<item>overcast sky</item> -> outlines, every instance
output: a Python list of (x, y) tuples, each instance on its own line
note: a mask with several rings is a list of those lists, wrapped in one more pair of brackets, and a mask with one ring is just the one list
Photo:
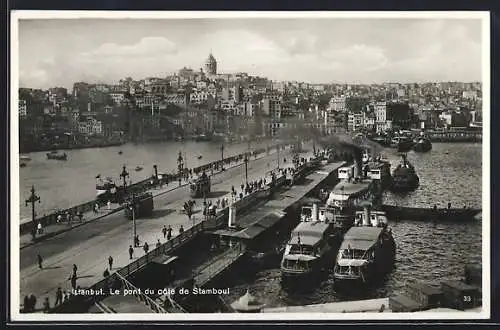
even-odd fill
[(137, 79), (153, 76), (162, 77), (184, 66), (199, 70), (211, 50), (218, 63), (218, 73), (246, 72), (267, 77), (274, 80), (293, 80), (317, 83), (366, 83), (444, 81), (481, 81), (481, 21), (477, 19), (347, 19), (343, 18), (299, 19), (218, 19), (197, 19), (127, 20), (123, 19), (19, 20), (19, 70), (21, 87), (44, 88), (59, 86), (70, 88), (75, 81), (114, 83), (127, 75)]

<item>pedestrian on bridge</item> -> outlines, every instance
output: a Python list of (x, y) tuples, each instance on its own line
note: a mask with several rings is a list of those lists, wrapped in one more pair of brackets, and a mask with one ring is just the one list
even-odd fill
[(50, 309), (50, 304), (49, 299), (50, 298), (46, 297), (43, 304), (43, 309), (44, 313), (49, 313)]
[(184, 230), (183, 225), (181, 225), (179, 231), (180, 234), (183, 234)]
[(158, 239), (156, 246), (156, 248), (159, 248), (161, 245), (160, 239)]
[(112, 201), (108, 200), (107, 205), (108, 210), (111, 210), (111, 202)]
[(94, 210), (93, 208), (94, 214), (97, 214), (99, 210), (99, 205), (97, 202), (94, 206)]
[(164, 239), (166, 238), (167, 233), (167, 229), (165, 225), (164, 226), (162, 229), (162, 231)]
[(30, 300), (28, 296), (27, 295), (24, 297), (23, 306), (23, 312), (25, 313), (29, 312), (30, 308), (29, 309), (30, 305)]
[(69, 294), (65, 289), (63, 292), (63, 302), (65, 302), (69, 300)]
[(134, 238), (134, 247), (139, 247), (140, 244), (139, 235), (136, 235)]
[(34, 312), (35, 310), (36, 305), (37, 301), (36, 296), (33, 294), (31, 294), (29, 298), (29, 310), (30, 312)]
[(172, 237), (172, 229), (170, 225), (169, 224), (167, 231), (167, 238), (169, 241)]
[(134, 250), (131, 244), (129, 247), (128, 253), (129, 251), (129, 259), (133, 259), (133, 256)]
[(109, 256), (108, 258), (109, 268), (112, 269), (113, 267), (112, 268), (113, 264), (113, 260), (112, 256)]
[(145, 254), (147, 254), (149, 250), (149, 246), (147, 242), (145, 242), (143, 247)]
[(105, 278), (110, 276), (110, 271), (109, 273), (108, 269), (105, 269), (104, 273), (103, 271), (103, 275)]
[(57, 290), (56, 294), (56, 298), (55, 305), (56, 307), (58, 304), (62, 304), (63, 300), (63, 295), (61, 287), (60, 286)]
[(73, 276), (76, 277), (77, 277), (77, 272), (78, 266), (77, 268), (76, 264), (73, 264), (73, 269), (72, 267), (73, 272)]
[(43, 268), (42, 264), (43, 260), (40, 254), (37, 254), (38, 263), (39, 267), (39, 269), (42, 269)]
[(70, 279), (71, 285), (73, 289), (76, 289), (76, 282), (77, 278), (76, 274), (72, 274), (70, 277)]

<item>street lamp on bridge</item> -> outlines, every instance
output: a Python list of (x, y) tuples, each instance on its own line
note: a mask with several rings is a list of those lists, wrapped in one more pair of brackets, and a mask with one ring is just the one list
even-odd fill
[(182, 156), (182, 152), (180, 150), (179, 152), (177, 161), (178, 163), (178, 170), (179, 182), (179, 186), (181, 186), (182, 179), (184, 172), (184, 160)]
[(222, 167), (221, 170), (225, 169), (224, 168), (224, 144), (222, 143), (220, 147), (221, 153), (221, 163), (222, 161), (221, 166)]
[(244, 159), (245, 167), (245, 177), (246, 185), (248, 185), (248, 164), (249, 160), (248, 153), (245, 153)]
[(126, 188), (126, 178), (129, 177), (129, 173), (126, 171), (126, 167), (127, 166), (123, 165), (122, 172), (120, 174), (121, 179), (122, 177), (123, 183), (123, 187)]
[(40, 197), (35, 194), (35, 191), (34, 184), (31, 189), (31, 194), (29, 198), (25, 201), (26, 206), (28, 206), (28, 204), (31, 204), (32, 210), (32, 223), (33, 227), (32, 231), (32, 235), (33, 241), (36, 237), (36, 233), (37, 227), (35, 216), (36, 216), (35, 209), (35, 204), (36, 202), (41, 203), (40, 198)]

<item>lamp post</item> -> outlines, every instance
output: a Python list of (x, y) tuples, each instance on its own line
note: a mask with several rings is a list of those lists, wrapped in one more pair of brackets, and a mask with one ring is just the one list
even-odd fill
[(184, 170), (184, 164), (183, 160), (182, 153), (183, 152), (179, 151), (177, 162), (178, 162), (178, 168), (179, 182), (179, 186), (181, 186), (181, 183)]
[(248, 161), (249, 163), (248, 153), (245, 153), (244, 164), (245, 162), (245, 175), (246, 185), (248, 185)]
[(123, 183), (123, 187), (126, 188), (126, 178), (129, 177), (129, 173), (126, 171), (126, 167), (127, 166), (123, 165), (122, 171), (120, 175), (121, 179), (122, 177)]
[(280, 146), (279, 144), (276, 146), (277, 150), (277, 168), (279, 171), (280, 167)]
[(130, 209), (132, 213), (133, 231), (133, 244), (135, 248), (135, 239), (137, 235), (136, 220), (135, 207), (136, 209), (136, 197), (135, 193), (132, 193), (132, 200), (130, 204), (129, 202), (129, 209)]
[(35, 191), (34, 184), (31, 189), (31, 194), (29, 198), (25, 201), (26, 207), (30, 202), (32, 209), (32, 226), (33, 224), (32, 236), (33, 240), (35, 239), (36, 235), (37, 225), (36, 227), (35, 210), (35, 204), (36, 202), (41, 203), (40, 198), (40, 197), (35, 194)]
[(156, 181), (158, 181), (158, 169), (156, 163), (154, 166), (153, 164), (154, 173)]
[(221, 167), (223, 168), (221, 168), (223, 171), (224, 163), (224, 144), (222, 143), (220, 147), (221, 153), (221, 162), (222, 160)]

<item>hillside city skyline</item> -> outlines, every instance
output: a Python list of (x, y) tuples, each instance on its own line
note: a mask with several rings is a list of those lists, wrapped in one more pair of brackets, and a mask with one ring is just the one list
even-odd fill
[(232, 74), (242, 72), (276, 81), (292, 81), (320, 84), (368, 85), (390, 83), (476, 82), (482, 80), (481, 59), (482, 50), (480, 19), (314, 19), (243, 19), (113, 20), (40, 20), (21, 20), (19, 26), (19, 75), (20, 87), (33, 88), (44, 88), (56, 86), (71, 88), (74, 82), (114, 84), (127, 76), (139, 80), (149, 77), (165, 77), (184, 67), (198, 71), (208, 53), (213, 53), (218, 63), (218, 73)]

